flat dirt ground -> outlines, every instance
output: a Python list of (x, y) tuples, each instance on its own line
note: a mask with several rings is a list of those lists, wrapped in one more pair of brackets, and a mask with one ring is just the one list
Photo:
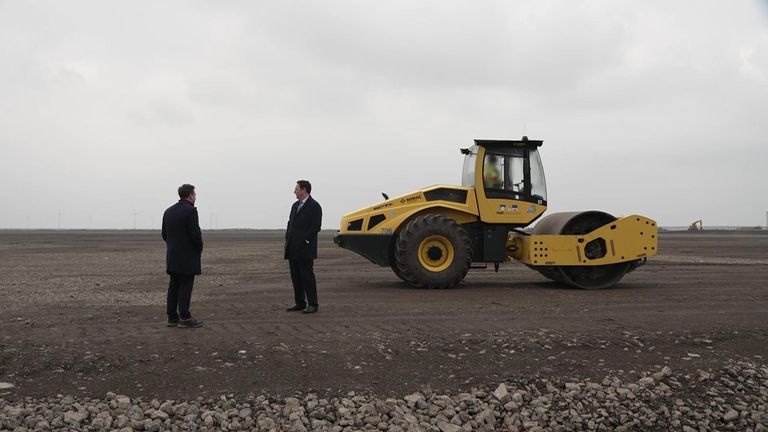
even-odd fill
[(16, 386), (0, 393), (7, 400), (63, 394), (101, 398), (109, 391), (134, 397), (184, 399), (230, 394), (270, 394), (278, 396), (311, 391), (326, 395), (358, 391), (386, 396), (414, 392), (427, 385), (436, 390), (463, 390), (513, 377), (534, 375), (601, 379), (608, 374), (634, 376), (669, 365), (674, 371), (714, 370), (741, 359), (763, 364), (768, 356), (768, 231), (661, 232), (660, 253), (614, 288), (601, 291), (583, 291), (560, 286), (519, 264), (504, 264), (499, 271), (472, 269), (463, 283), (451, 290), (410, 289), (389, 271), (332, 244), (332, 232), (321, 233), (320, 257), (315, 264), (320, 304), (319, 314), (286, 313), (285, 308), (293, 304), (287, 264), (282, 258), (282, 231), (204, 231), (203, 275), (196, 279), (192, 305), (192, 314), (206, 322), (201, 329), (166, 328), (164, 300), (168, 280), (164, 272), (165, 247), (157, 231), (0, 231), (0, 381)]

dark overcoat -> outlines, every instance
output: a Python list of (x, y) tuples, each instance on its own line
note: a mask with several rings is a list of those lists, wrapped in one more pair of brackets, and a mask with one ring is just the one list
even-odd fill
[(186, 200), (181, 200), (164, 211), (162, 226), (162, 237), (167, 244), (166, 265), (167, 274), (194, 275), (201, 275), (201, 256), (203, 248), (203, 244), (197, 209), (193, 204)]
[(300, 201), (296, 201), (291, 208), (290, 214), (285, 237), (285, 259), (300, 261), (311, 260), (317, 258), (317, 247), (318, 233), (321, 229), (322, 211), (320, 204), (309, 196), (300, 210), (296, 212)]

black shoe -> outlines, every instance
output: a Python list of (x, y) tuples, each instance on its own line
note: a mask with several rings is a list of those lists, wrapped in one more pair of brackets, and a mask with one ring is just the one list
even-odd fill
[(177, 327), (182, 328), (198, 328), (203, 326), (203, 322), (202, 321), (191, 318), (185, 320), (183, 319), (179, 320)]
[(309, 306), (302, 312), (305, 314), (309, 314), (318, 312), (318, 306)]
[(301, 311), (305, 309), (305, 306), (297, 305), (295, 305), (291, 307), (286, 309), (286, 311), (290, 312), (295, 311)]
[(169, 318), (167, 322), (167, 327), (177, 327), (179, 323), (179, 319), (178, 318), (172, 319)]

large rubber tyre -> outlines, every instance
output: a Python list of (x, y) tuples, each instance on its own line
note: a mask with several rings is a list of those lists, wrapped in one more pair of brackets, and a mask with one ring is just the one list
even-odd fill
[(442, 215), (432, 214), (418, 217), (409, 222), (398, 235), (394, 250), (394, 265), (399, 272), (398, 276), (414, 287), (436, 289), (452, 288), (464, 279), (470, 267), (472, 260), (472, 247), (471, 240), (464, 228), (452, 219)]
[(391, 261), (390, 263), (390, 267), (395, 275), (401, 280), (407, 282), (408, 282), (402, 274), (397, 266), (396, 262), (395, 261)]
[(394, 251), (396, 246), (396, 242), (393, 242), (391, 249), (390, 255), (389, 262), (390, 267), (395, 275), (400, 279), (400, 280), (408, 282), (407, 281), (401, 272), (397, 265), (396, 261), (394, 257)]
[(397, 265), (395, 257), (395, 252), (397, 241), (397, 236), (393, 236), (389, 249), (389, 265), (394, 274), (402, 281), (407, 282), (407, 281), (403, 275)]

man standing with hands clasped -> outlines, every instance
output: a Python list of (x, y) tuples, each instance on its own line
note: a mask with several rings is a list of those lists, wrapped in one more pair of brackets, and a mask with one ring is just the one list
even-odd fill
[(313, 269), (313, 261), (317, 256), (317, 245), (318, 233), (321, 227), (322, 211), (320, 204), (311, 197), (311, 185), (309, 181), (299, 180), (296, 185), (294, 191), (297, 201), (292, 205), (285, 238), (285, 259), (289, 260), (290, 273), (294, 291), (295, 304), (286, 311), (302, 311), (306, 314), (318, 312), (318, 304), (315, 275)]
[(190, 311), (191, 296), (195, 275), (201, 274), (201, 256), (203, 248), (203, 244), (197, 209), (194, 205), (196, 200), (195, 186), (188, 184), (184, 184), (178, 188), (179, 201), (167, 209), (163, 215), (162, 228), (162, 238), (167, 243), (166, 266), (166, 271), (170, 276), (170, 281), (167, 293), (167, 312), (168, 318), (167, 325), (171, 327), (192, 328), (201, 327), (203, 322), (192, 318)]

